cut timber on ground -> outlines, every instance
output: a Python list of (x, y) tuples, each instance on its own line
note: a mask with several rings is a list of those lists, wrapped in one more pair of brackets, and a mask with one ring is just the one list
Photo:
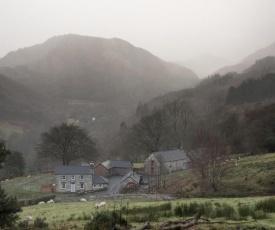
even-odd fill
[(187, 229), (192, 226), (197, 225), (198, 221), (199, 220), (201, 215), (200, 213), (196, 213), (193, 218), (191, 218), (181, 221), (171, 221), (165, 222), (165, 223), (161, 225), (161, 230), (176, 230)]

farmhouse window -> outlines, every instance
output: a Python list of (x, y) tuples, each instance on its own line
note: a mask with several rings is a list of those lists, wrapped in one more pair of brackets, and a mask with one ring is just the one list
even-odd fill
[(80, 183), (80, 189), (84, 189), (84, 183)]
[(66, 189), (66, 183), (63, 182), (62, 185), (62, 189)]
[(75, 180), (75, 176), (71, 176), (71, 180)]
[(155, 174), (155, 172), (154, 167), (151, 167), (151, 174)]
[(84, 175), (80, 175), (80, 180), (84, 180)]
[(154, 166), (155, 163), (154, 160), (151, 160), (151, 166)]
[(61, 180), (66, 180), (66, 176), (64, 175), (63, 174), (61, 178), (63, 179)]

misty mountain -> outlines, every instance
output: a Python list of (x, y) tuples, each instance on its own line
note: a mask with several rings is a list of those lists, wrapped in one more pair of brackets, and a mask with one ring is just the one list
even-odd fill
[[(0, 60), (0, 67), (6, 67), (15, 68), (12, 70), (1, 70), (7, 75), (24, 83), (43, 91), (48, 94), (58, 94), (61, 98), (100, 101), (112, 100), (115, 98), (119, 100), (125, 100), (125, 93), (132, 97), (131, 99), (137, 102), (147, 100), (151, 97), (171, 91), (192, 86), (198, 82), (198, 78), (191, 70), (165, 62), (146, 51), (140, 48), (135, 47), (129, 43), (120, 39), (108, 39), (89, 37), (74, 35), (67, 35), (52, 38), (42, 44), (12, 52)], [(41, 89), (38, 88), (43, 85)]]
[(45, 116), (45, 112), (48, 108), (48, 113), (53, 109), (50, 109), (50, 104), (47, 97), (37, 93), (26, 86), (22, 85), (22, 84), (8, 78), (0, 73), (0, 105), (1, 111), (0, 116), (0, 120), (11, 121), (9, 122), (14, 122), (18, 119), (26, 122), (30, 120), (30, 116), (32, 116), (32, 121), (36, 120), (37, 121), (46, 120)]
[(261, 59), (268, 56), (275, 56), (275, 42), (269, 46), (265, 48), (259, 50), (253, 53), (245, 58), (239, 63), (235, 65), (227, 66), (224, 67), (214, 72), (218, 73), (223, 74), (230, 72), (236, 72), (240, 73), (251, 66), (253, 63), (259, 59)]
[(231, 61), (225, 58), (214, 56), (209, 54), (205, 54), (195, 58), (187, 60), (181, 63), (178, 63), (184, 66), (192, 69), (196, 73), (197, 73), (200, 78), (202, 78), (206, 77), (211, 74), (216, 70), (223, 66), (227, 65), (231, 63)]
[[(245, 110), (247, 106), (251, 108), (251, 103), (258, 102), (257, 106), (275, 101), (271, 88), (275, 88), (274, 82), (275, 64), (275, 57), (265, 57), (265, 58), (258, 60), (252, 65), (241, 73), (228, 73), (223, 75), (215, 74), (204, 79), (192, 89), (185, 89), (168, 93), (160, 97), (155, 98), (149, 101), (148, 104), (149, 108), (160, 107), (164, 104), (176, 100), (182, 100), (190, 102), (195, 112), (201, 119), (210, 114), (216, 112), (220, 109), (219, 114), (226, 114), (228, 109), (232, 109), (230, 105), (227, 105), (227, 98), (229, 94), (232, 94), (232, 88), (236, 89), (236, 92), (241, 92), (245, 85), (251, 85), (251, 87), (245, 87), (245, 94), (258, 94), (253, 96), (254, 99), (245, 104), (246, 100), (244, 99), (244, 95), (240, 95), (240, 98), (234, 94), (234, 103), (240, 107), (234, 107), (234, 110)], [(267, 91), (264, 93), (259, 93), (259, 92)]]
[[(43, 116), (49, 120), (42, 122), (46, 131), (51, 124), (66, 120), (77, 122), (88, 130), (95, 137), (106, 140), (117, 131), (122, 121), (128, 121), (130, 115), (134, 113), (139, 102), (143, 102), (168, 92), (194, 86), (199, 80), (196, 74), (191, 70), (162, 60), (143, 49), (134, 46), (127, 42), (117, 38), (111, 39), (73, 35), (66, 35), (54, 37), (41, 44), (11, 52), (0, 60), (0, 72), (7, 77), (10, 81), (18, 83), (22, 88), (7, 88), (7, 93), (11, 97), (16, 92), (19, 96), (15, 100), (19, 103), (11, 103), (7, 101), (2, 101), (11, 107), (10, 111), (16, 111), (16, 120), (18, 125), (24, 116), (23, 111), (19, 105), (20, 95), (28, 89), (31, 98), (34, 102), (35, 106), (29, 106), (28, 115), (28, 122), (35, 129), (36, 105), (40, 106)], [(29, 98), (21, 97), (22, 100), (28, 108)], [(0, 122), (5, 122), (4, 117)]]

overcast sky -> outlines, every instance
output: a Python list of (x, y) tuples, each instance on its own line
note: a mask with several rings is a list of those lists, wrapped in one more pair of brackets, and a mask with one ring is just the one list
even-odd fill
[(206, 54), (227, 58), (232, 61), (236, 61), (261, 48), (268, 46), (275, 41), (275, 0), (0, 0), (0, 58), (10, 51), (42, 43), (51, 37), (70, 33), (84, 35), (108, 38), (116, 37), (127, 41), (134, 45), (145, 49), (164, 60), (181, 62), (201, 55)]

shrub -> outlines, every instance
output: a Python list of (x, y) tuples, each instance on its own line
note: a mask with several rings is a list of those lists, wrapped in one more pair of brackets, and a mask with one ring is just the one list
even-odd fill
[(96, 213), (91, 221), (90, 221), (84, 226), (84, 230), (91, 230), (108, 229), (112, 229), (116, 224), (123, 225), (127, 225), (127, 221), (121, 217), (121, 215), (115, 211), (109, 212), (111, 211), (101, 211), (103, 212)]
[(3, 228), (3, 229), (6, 227), (12, 227), (16, 221), (17, 219), (18, 221), (19, 217), (16, 213), (22, 211), (22, 210), (18, 202), (16, 197), (8, 197), (4, 190), (0, 186), (0, 229)]
[(265, 212), (275, 212), (275, 199), (273, 198), (268, 198), (268, 199), (261, 201), (257, 202), (255, 205), (255, 209), (258, 210), (263, 210)]
[(26, 220), (22, 221), (19, 221), (17, 225), (19, 228), (27, 228), (28, 226), (28, 221)]
[(242, 205), (238, 206), (238, 211), (240, 219), (247, 219), (248, 216), (250, 216), (251, 210), (250, 206), (248, 205)]
[(257, 220), (258, 219), (267, 219), (268, 217), (267, 213), (266, 213), (262, 210), (253, 210), (255, 211), (251, 211), (251, 215), (253, 219)]
[(46, 218), (44, 218), (46, 217), (42, 218), (39, 217), (35, 219), (34, 222), (34, 227), (37, 228), (46, 229), (48, 227), (48, 223), (46, 222)]
[(227, 219), (235, 219), (236, 215), (235, 209), (230, 205), (226, 204), (223, 204), (223, 216)]

